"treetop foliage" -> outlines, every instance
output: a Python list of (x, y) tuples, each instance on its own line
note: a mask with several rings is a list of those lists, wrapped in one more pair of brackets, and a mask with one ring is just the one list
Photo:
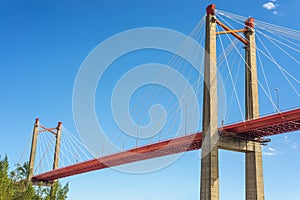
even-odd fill
[(59, 182), (55, 182), (52, 188), (51, 192), (50, 187), (42, 186), (34, 186), (30, 183), (27, 184), (27, 178), (30, 171), (28, 162), (26, 162), (22, 165), (18, 164), (14, 170), (9, 171), (9, 165), (8, 158), (6, 155), (2, 160), (0, 156), (0, 200), (63, 200), (67, 199), (67, 194), (69, 190), (68, 184), (62, 186)]

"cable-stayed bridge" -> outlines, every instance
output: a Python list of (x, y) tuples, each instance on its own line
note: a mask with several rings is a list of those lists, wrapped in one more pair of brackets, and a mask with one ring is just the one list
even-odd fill
[[(185, 110), (185, 132), (175, 137), (162, 138), (162, 134), (167, 134), (177, 127), (175, 118), (170, 119), (168, 128), (159, 132), (157, 139), (146, 144), (138, 145), (139, 137), (139, 129), (137, 129), (133, 147), (125, 148), (126, 139), (122, 142), (123, 146), (119, 152), (109, 152), (100, 156), (96, 155), (85, 160), (80, 157), (90, 153), (88, 148), (82, 148), (79, 140), (63, 128), (62, 123), (53, 129), (43, 126), (37, 118), (34, 127), (29, 165), (31, 170), (28, 179), (34, 183), (44, 183), (49, 184), (58, 179), (88, 172), (174, 154), (201, 149), (201, 183), (200, 196), (202, 200), (219, 199), (218, 149), (223, 149), (245, 153), (246, 161), (246, 199), (264, 199), (264, 188), (262, 162), (262, 146), (270, 141), (271, 136), (300, 130), (300, 108), (284, 111), (280, 110), (278, 88), (276, 88), (276, 96), (272, 95), (269, 82), (269, 76), (277, 76), (278, 81), (285, 81), (283, 90), (289, 97), (290, 101), (283, 101), (290, 106), (298, 106), (300, 98), (300, 85), (298, 69), (300, 62), (297, 58), (300, 51), (300, 32), (290, 29), (255, 20), (216, 9), (214, 4), (207, 7), (206, 14), (196, 26), (185, 43), (180, 47), (178, 51), (198, 52), (189, 54), (201, 60), (199, 68), (203, 70), (203, 76), (200, 74), (194, 79), (192, 71), (188, 71), (188, 66), (181, 67), (182, 73), (195, 81), (191, 85), (196, 96), (202, 96), (202, 130), (189, 130), (188, 123), (188, 105), (178, 103), (171, 106), (170, 112), (173, 117), (180, 109)], [(241, 122), (229, 124), (224, 124), (224, 119), (220, 125), (218, 86), (219, 82), (218, 74), (227, 71), (227, 76), (223, 77), (224, 87), (231, 83), (229, 108), (226, 115), (232, 110), (241, 114)], [(150, 98), (155, 98), (155, 90), (151, 88), (141, 98), (140, 102), (144, 102)], [(260, 110), (266, 106), (272, 109), (273, 113), (268, 115), (261, 115)], [(199, 47), (191, 45), (194, 41), (205, 45), (205, 51), (199, 54)], [(182, 66), (182, 60), (176, 62), (177, 56), (171, 60), (170, 66)], [(167, 72), (159, 75), (158, 79), (173, 79)], [(41, 132), (45, 136), (42, 147), (37, 146)], [(45, 170), (42, 165), (47, 162), (52, 164), (51, 169)], [(275, 49), (283, 57), (278, 61), (277, 53), (271, 53)], [(192, 94), (184, 93), (182, 99), (188, 99)], [(242, 87), (243, 95), (244, 104), (239, 100)], [(50, 149), (53, 160), (46, 160)], [(290, 69), (280, 61), (296, 67)], [(60, 165), (63, 160), (67, 161), (67, 165)], [(244, 71), (244, 75), (241, 79), (240, 71)], [(67, 154), (72, 154), (73, 158), (68, 158)], [(136, 113), (141, 113), (141, 109), (137, 109)], [(39, 162), (36, 158), (37, 153), (40, 158)], [(267, 70), (266, 66), (274, 66)], [(262, 101), (270, 102), (262, 105)], [(273, 45), (272, 50), (267, 46)], [(49, 135), (56, 136), (49, 139)], [(227, 36), (227, 40), (221, 39)], [(273, 72), (276, 68), (277, 73)]]

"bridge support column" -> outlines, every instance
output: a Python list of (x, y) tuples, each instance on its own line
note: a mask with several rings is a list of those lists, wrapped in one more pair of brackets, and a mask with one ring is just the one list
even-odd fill
[(29, 171), (27, 179), (27, 183), (25, 184), (29, 185), (28, 184), (31, 180), (33, 176), (34, 165), (35, 163), (36, 148), (38, 136), (39, 119), (37, 117), (34, 124), (32, 140), (32, 142), (30, 155), (29, 164)]
[(255, 151), (246, 153), (246, 200), (264, 200), (264, 185), (263, 179), (262, 158), (262, 149), (260, 145), (261, 144), (255, 144)]
[(54, 155), (53, 170), (57, 169), (58, 168), (59, 160), (60, 145), (61, 139), (62, 123), (63, 122), (59, 122), (57, 128), (56, 140), (55, 151)]
[[(62, 123), (63, 122), (58, 122), (56, 137), (56, 142), (54, 156), (53, 166), (53, 170), (57, 169), (58, 168), (59, 160), (60, 145), (61, 139)], [(55, 191), (56, 193), (55, 189), (57, 181), (54, 181), (52, 185), (51, 184), (50, 196), (50, 200), (54, 200), (55, 198)]]
[(205, 48), (206, 52), (205, 57), (204, 85), (203, 108), (203, 142), (201, 154), (202, 154), (201, 163), (201, 183), (200, 200), (219, 200), (219, 183), (218, 160), (218, 147), (217, 143), (218, 129), (218, 117), (217, 86), (217, 77), (216, 54), (216, 25), (215, 12), (215, 5), (211, 5), (207, 7), (206, 28), (206, 37)]
[[(250, 18), (245, 21), (246, 29), (245, 36), (248, 42), (245, 53), (245, 60), (246, 62), (245, 77), (246, 82), (245, 89), (246, 120), (253, 119), (259, 117), (259, 111), (258, 88), (257, 72), (256, 61), (256, 48), (254, 26), (254, 18)], [(262, 151), (261, 144), (257, 143), (256, 142), (254, 151), (246, 153), (246, 200), (264, 200), (264, 185), (263, 178), (262, 155)]]

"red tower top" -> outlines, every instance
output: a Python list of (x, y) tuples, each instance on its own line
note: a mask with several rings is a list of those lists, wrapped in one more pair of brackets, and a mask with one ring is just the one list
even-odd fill
[(39, 122), (39, 118), (36, 118), (35, 121), (35, 123), (38, 123)]
[(215, 15), (215, 8), (216, 8), (215, 4), (210, 4), (212, 5), (209, 5), (206, 9), (207, 14), (210, 15)]
[(250, 28), (248, 27), (253, 28), (254, 28), (254, 24), (255, 20), (254, 18), (249, 18), (246, 20), (245, 21), (246, 28)]
[(62, 122), (58, 122), (58, 126), (61, 126), (62, 124)]

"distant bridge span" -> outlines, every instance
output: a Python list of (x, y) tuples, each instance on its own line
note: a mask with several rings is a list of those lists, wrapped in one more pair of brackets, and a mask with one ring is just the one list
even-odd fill
[[(82, 162), (76, 164), (61, 168), (37, 175), (32, 178), (33, 181), (50, 182), (62, 178), (93, 171), (121, 165), (140, 161), (189, 151), (200, 149), (202, 145), (202, 131), (194, 134), (179, 137), (147, 145), (129, 150), (103, 157)], [(237, 123), (219, 128), (219, 133), (224, 137), (228, 137), (249, 140), (279, 134), (300, 130), (300, 108), (284, 112)]]

